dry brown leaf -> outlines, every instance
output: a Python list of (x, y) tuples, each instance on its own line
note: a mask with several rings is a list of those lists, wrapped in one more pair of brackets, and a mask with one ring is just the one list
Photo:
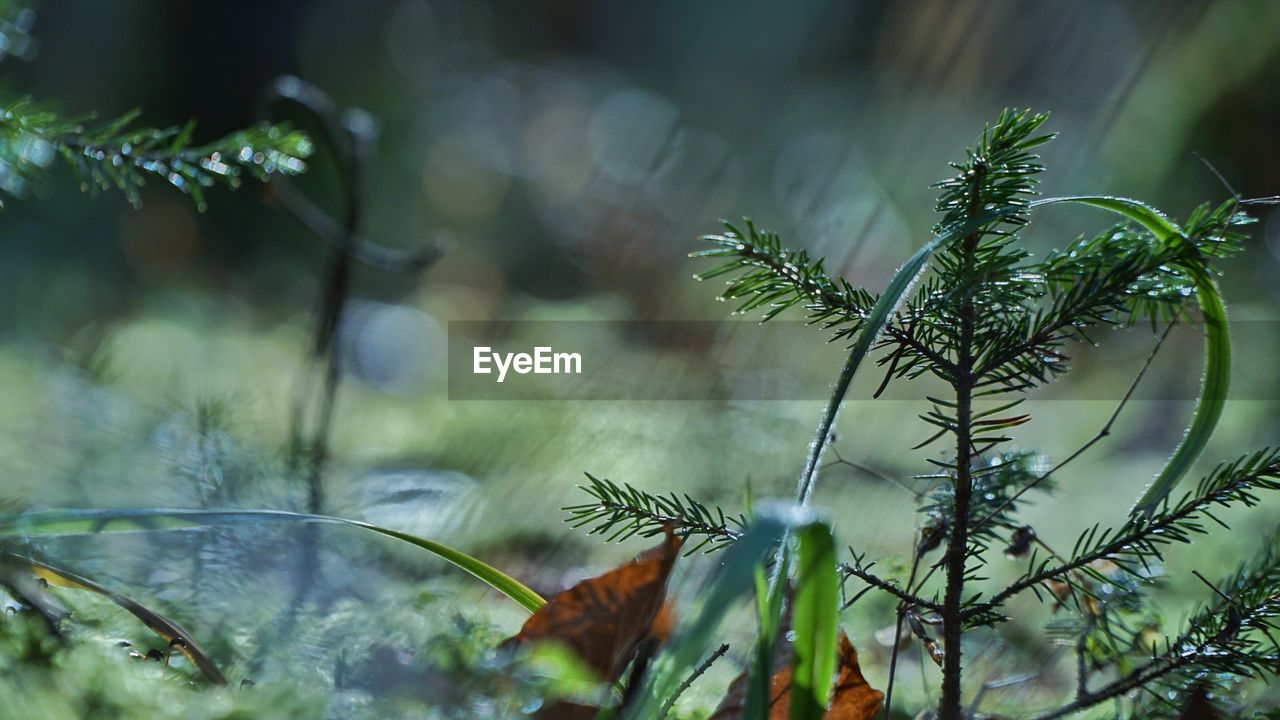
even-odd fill
[(650, 632), (651, 637), (656, 641), (659, 646), (664, 645), (670, 637), (674, 630), (675, 622), (675, 617), (674, 610), (670, 602), (663, 602), (658, 612), (651, 623)]
[[(837, 657), (838, 674), (833, 692), (832, 702), (825, 716), (829, 720), (874, 720), (882, 709), (883, 693), (872, 688), (861, 674), (856, 651), (846, 634), (841, 630), (838, 638)], [(792, 672), (789, 662), (786, 667), (774, 673), (770, 680), (768, 720), (786, 720), (789, 716)], [(720, 706), (709, 720), (738, 720), (744, 716), (747, 692), (748, 674), (744, 673), (734, 681)]]
[[(506, 642), (506, 646), (519, 646), (541, 641), (556, 641), (572, 649), (587, 666), (608, 684), (616, 683), (641, 646), (651, 640), (660, 645), (670, 635), (673, 625), (672, 611), (665, 599), (667, 581), (683, 542), (668, 526), (663, 544), (643, 553), (630, 562), (599, 576), (585, 580), (554, 596), (528, 619), (518, 634)], [(541, 717), (570, 717), (583, 706), (558, 701), (542, 709)], [(598, 711), (590, 708), (591, 718)]]

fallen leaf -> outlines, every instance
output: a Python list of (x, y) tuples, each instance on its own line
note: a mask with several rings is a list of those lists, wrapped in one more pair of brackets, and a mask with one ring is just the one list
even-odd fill
[[(639, 649), (650, 641), (650, 648), (665, 641), (673, 626), (672, 611), (665, 599), (667, 581), (684, 541), (668, 527), (662, 544), (643, 553), (630, 562), (599, 576), (585, 580), (554, 596), (527, 620), (519, 633), (504, 643), (505, 647), (516, 647), (542, 641), (557, 641), (572, 650), (587, 667), (608, 683), (616, 683)], [(582, 707), (559, 701), (543, 707), (542, 717), (569, 717)]]
[(650, 634), (653, 639), (656, 640), (658, 645), (663, 645), (670, 637), (674, 629), (675, 619), (674, 611), (670, 602), (663, 602), (650, 627)]
[[(846, 634), (840, 630), (837, 648), (837, 662), (838, 672), (830, 706), (825, 716), (827, 720), (874, 720), (882, 709), (883, 693), (872, 688), (861, 674), (856, 651)], [(792, 672), (790, 665), (774, 673), (770, 680), (768, 720), (787, 720), (790, 712)], [(744, 716), (748, 679), (748, 673), (743, 673), (734, 681), (720, 706), (709, 720), (738, 720)]]

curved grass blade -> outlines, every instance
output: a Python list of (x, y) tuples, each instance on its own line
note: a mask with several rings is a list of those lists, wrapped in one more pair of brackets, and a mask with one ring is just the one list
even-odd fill
[(757, 519), (744, 535), (726, 551), (723, 562), (703, 595), (706, 599), (692, 623), (672, 644), (659, 661), (656, 670), (648, 674), (633, 707), (625, 714), (629, 719), (652, 718), (677, 689), (689, 668), (696, 666), (710, 644), (713, 633), (738, 599), (752, 588), (757, 569), (761, 566), (771, 548), (781, 540), (789, 525), (786, 520), (764, 514)]
[[(787, 587), (785, 582), (770, 584), (763, 566), (758, 566), (755, 577), (758, 624), (758, 634), (754, 659), (748, 678), (746, 705), (747, 713), (745, 720), (763, 720), (766, 716), (774, 664), (783, 623), (784, 597)], [(787, 578), (791, 574), (788, 565), (792, 558), (792, 553), (782, 553), (783, 566), (777, 571), (778, 578)]]
[(545, 605), (545, 600), (520, 582), (483, 562), (462, 552), (439, 543), (398, 531), (344, 518), (273, 510), (238, 510), (216, 511), (147, 508), (115, 510), (54, 510), (30, 512), (17, 515), (0, 515), (0, 537), (38, 537), (91, 534), (110, 532), (142, 532), (191, 529), (213, 525), (256, 524), (264, 522), (302, 522), (335, 524), (355, 527), (399, 540), (428, 551), (464, 570), (533, 612)]
[(822, 720), (831, 695), (837, 655), (839, 584), (836, 566), (836, 550), (831, 528), (825, 524), (813, 523), (798, 531), (796, 552), (797, 572), (792, 616), (793, 644), (792, 686), (790, 720)]
[(1155, 236), (1161, 243), (1171, 243), (1184, 239), (1182, 231), (1177, 225), (1159, 210), (1138, 200), (1112, 196), (1064, 196), (1060, 197), (1043, 198), (1029, 203), (1032, 208), (1040, 206), (1065, 203), (1082, 204), (1110, 211), (1122, 215), (1128, 219), (1141, 225)]
[(986, 212), (970, 220), (946, 228), (915, 253), (900, 267), (876, 302), (860, 330), (835, 385), (816, 432), (809, 446), (805, 464), (797, 484), (797, 501), (806, 505), (812, 493), (821, 456), (836, 420), (839, 409), (858, 369), (908, 293), (922, 274), (931, 256), (938, 248), (968, 235), (1001, 218), (1015, 215), (1024, 208), (1010, 207)]
[(225, 685), (229, 682), (217, 666), (199, 646), (190, 634), (175, 622), (120, 593), (109, 589), (86, 577), (54, 566), (48, 563), (13, 552), (4, 553), (16, 561), (29, 565), (34, 575), (54, 586), (91, 592), (103, 596), (131, 614), (165, 641), (170, 648), (176, 648), (185, 656), (212, 682), (219, 685)]
[[(1196, 295), (1204, 323), (1205, 357), (1201, 391), (1196, 403), (1191, 422), (1178, 447), (1131, 512), (1150, 518), (1191, 468), (1207, 444), (1223, 412), (1229, 389), (1231, 356), (1231, 349), (1226, 310), (1220, 291), (1210, 275), (1199, 267), (1186, 267), (1195, 280)], [(1079, 203), (1115, 212), (1141, 225), (1153, 234), (1160, 243), (1170, 244), (1185, 241), (1184, 233), (1159, 211), (1141, 202), (1125, 198), (1101, 196), (1073, 196), (1037, 200), (1031, 206), (1061, 203)]]

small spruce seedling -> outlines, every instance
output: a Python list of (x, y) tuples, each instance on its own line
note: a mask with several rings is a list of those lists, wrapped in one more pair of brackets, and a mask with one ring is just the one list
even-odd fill
[[(1017, 717), (1062, 718), (1112, 700), (1125, 718), (1180, 717), (1184, 702), (1248, 698), (1242, 687), (1247, 679), (1274, 674), (1280, 654), (1270, 623), (1280, 610), (1280, 558), (1266, 551), (1212, 584), (1212, 600), (1192, 613), (1173, 636), (1164, 636), (1153, 621), (1153, 566), (1169, 543), (1188, 543), (1205, 531), (1216, 507), (1253, 506), (1257, 491), (1280, 488), (1280, 451), (1265, 449), (1220, 465), (1178, 498), (1173, 493), (1200, 455), (1223, 410), (1229, 378), (1230, 342), (1213, 263), (1241, 247), (1236, 227), (1249, 222), (1239, 199), (1198, 207), (1180, 224), (1137, 200), (1100, 196), (1036, 199), (1036, 177), (1043, 169), (1033, 149), (1054, 137), (1041, 131), (1046, 115), (1006, 110), (979, 137), (940, 188), (933, 239), (905, 263), (878, 295), (830, 274), (821, 260), (784, 246), (778, 235), (747, 221), (705, 238), (713, 247), (693, 255), (723, 262), (699, 277), (728, 279), (721, 297), (768, 320), (791, 308), (802, 308), (812, 323), (851, 345), (848, 359), (837, 379), (798, 476), (795, 500), (808, 504), (850, 383), (870, 356), (883, 370), (885, 383), (930, 376), (945, 384), (947, 393), (928, 397), (929, 410), (920, 416), (932, 435), (916, 448), (932, 452), (920, 462), (938, 484), (919, 504), (925, 520), (905, 579), (880, 576), (858, 552), (839, 567), (844, 578), (862, 582), (866, 590), (887, 593), (897, 604), (897, 630), (914, 634), (939, 668), (931, 678), (938, 701), (928, 716), (948, 720), (978, 716), (985, 690), (966, 673), (965, 638), (979, 628), (1001, 629), (1008, 600), (1028, 592), (1061, 610), (1049, 629), (1050, 639), (1076, 648), (1077, 692), (1056, 708), (1018, 708)], [(1050, 493), (1063, 468), (1108, 435), (1133, 386), (1105, 426), (1086, 444), (1054, 465), (1012, 446), (1016, 429), (1030, 418), (1020, 406), (1030, 391), (1053, 381), (1069, 369), (1071, 343), (1092, 344), (1091, 333), (1099, 328), (1173, 324), (1195, 317), (1204, 334), (1204, 379), (1187, 432), (1161, 472), (1118, 528), (1085, 527), (1069, 553), (1057, 553), (1019, 518), (1027, 492)], [(731, 547), (751, 522), (684, 497), (658, 496), (591, 476), (592, 503), (570, 508), (574, 521), (611, 536), (652, 535), (668, 523), (712, 549)], [(1120, 214), (1122, 222), (1039, 259), (1026, 250), (1021, 235), (1035, 211), (1053, 203), (1083, 205)], [(1023, 573), (1004, 588), (983, 595), (975, 585), (996, 553), (1023, 563)], [(776, 587), (783, 568), (795, 568), (785, 541), (772, 570)], [(898, 654), (893, 650), (884, 716), (889, 717)], [(763, 628), (757, 654), (768, 653), (773, 643)], [(785, 602), (775, 602), (773, 624), (786, 617)]]

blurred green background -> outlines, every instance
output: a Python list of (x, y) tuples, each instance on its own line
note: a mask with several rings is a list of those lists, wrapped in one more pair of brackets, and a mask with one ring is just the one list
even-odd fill
[[(424, 273), (392, 274), (358, 268), (339, 343), (346, 375), (337, 401), (326, 511), (447, 539), (547, 592), (637, 552), (643, 541), (606, 547), (561, 523), (584, 472), (742, 509), (747, 487), (755, 498), (789, 494), (822, 403), (814, 401), (525, 401), (449, 401), (444, 371), (450, 320), (717, 320), (730, 309), (690, 275), (706, 267), (684, 257), (719, 218), (748, 215), (872, 292), (931, 233), (934, 182), (1003, 106), (1051, 111), (1043, 191), (1137, 196), (1179, 217), (1230, 192), (1195, 154), (1209, 161), (1245, 198), (1280, 193), (1280, 4), (1259, 0), (1028, 3), (1011, 0), (902, 2), (402, 2), (47, 3), (37, 6), (34, 55), (4, 63), (6, 89), (108, 117), (138, 106), (152, 125), (199, 120), (197, 138), (213, 138), (254, 121), (263, 88), (276, 76), (293, 73), (373, 116), (381, 134), (368, 179), (365, 235), (395, 248), (442, 242), (446, 257)], [(301, 507), (303, 487), (281, 470), (291, 399), (304, 369), (326, 248), (251, 187), (211, 193), (206, 214), (169, 187), (149, 187), (139, 211), (114, 194), (90, 199), (61, 171), (0, 214), (0, 463), (6, 495), (47, 507)], [(383, 605), (432, 620), (377, 640), (397, 647), (448, 632), (455, 612), (514, 630), (520, 614), (441, 566), (327, 530), (327, 595), (312, 608), (317, 624), (260, 653), (254, 635), (287, 605), (288, 538), (225, 535), (168, 541), (174, 561), (158, 568), (133, 542), (59, 542), (49, 549), (170, 606), (197, 636), (216, 635), (237, 676), (331, 684), (343, 663), (379, 663), (374, 642), (332, 629)], [(913, 445), (929, 435), (910, 387), (871, 403), (878, 377), (867, 374), (851, 394), (836, 446), (841, 455), (899, 481), (832, 467), (817, 494), (845, 542), (892, 567), (907, 560), (916, 525), (913, 475), (930, 469)], [(1049, 544), (1066, 549), (1088, 524), (1118, 522), (1175, 444), (1191, 408), (1189, 392), (1161, 401), (1160, 387), (1195, 381), (1200, 357), (1193, 338), (1161, 355), (1146, 381), (1153, 394), (1129, 406), (1114, 435), (1059, 478), (1060, 498), (1038, 501), (1027, 517)], [(1223, 288), (1233, 319), (1251, 322), (1235, 358), (1237, 389), (1203, 467), (1278, 440), (1275, 370), (1280, 215), (1261, 205), (1244, 254), (1223, 264)], [(1060, 459), (1098, 430), (1152, 342), (1146, 336), (1122, 338), (1118, 353), (1079, 348), (1074, 391), (1035, 400), (1019, 443)], [(612, 373), (646, 382), (724, 382), (717, 346), (670, 347), (617, 336)], [(1221, 571), (1221, 554), (1271, 542), (1275, 503), (1228, 517), (1236, 531), (1168, 556), (1172, 606), (1205, 595), (1189, 570)], [(1072, 683), (1038, 633), (1048, 610), (1015, 604), (1015, 622), (978, 663), (987, 680), (1044, 663), (1040, 703)], [(815, 328), (812, 347), (749, 347), (734, 364), (782, 374), (822, 391), (840, 365)], [(861, 603), (845, 618), (873, 685), (883, 686), (888, 649), (874, 635), (892, 621), (892, 606), (882, 598)], [(1039, 213), (1026, 237), (1039, 252), (1107, 226), (1107, 216), (1056, 209)], [(302, 184), (320, 202), (337, 207), (331, 164), (319, 156)], [(899, 679), (909, 709), (924, 706), (919, 674), (936, 686), (936, 671), (911, 660)], [(690, 708), (712, 705), (734, 668), (725, 662), (686, 697)], [(359, 685), (340, 700), (363, 708), (380, 694)], [(994, 561), (995, 579), (1018, 573), (1019, 564)], [(696, 577), (711, 563), (693, 559), (683, 572)]]

